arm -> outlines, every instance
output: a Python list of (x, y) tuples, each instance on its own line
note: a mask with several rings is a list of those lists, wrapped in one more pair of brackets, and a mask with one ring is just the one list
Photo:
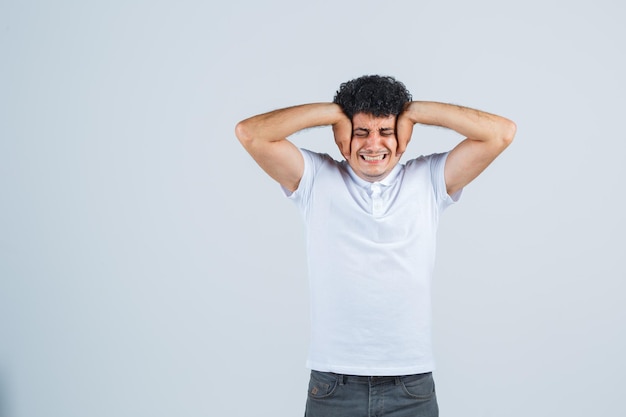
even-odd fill
[(415, 123), (440, 126), (452, 129), (466, 138), (451, 151), (447, 159), (444, 172), (448, 195), (454, 194), (472, 181), (511, 143), (516, 132), (516, 125), (511, 121), (503, 117), (465, 107), (443, 103), (415, 101), (408, 104), (405, 110), (398, 119), (398, 130), (399, 152), (403, 152), (411, 136), (412, 128)]
[[(246, 150), (265, 172), (287, 189), (293, 192), (297, 189), (304, 170), (304, 161), (300, 152), (295, 145), (285, 138), (303, 129), (317, 126), (332, 125), (336, 138), (339, 131), (344, 133), (346, 122), (350, 123), (338, 105), (331, 103), (312, 103), (281, 109), (251, 117), (238, 123), (235, 132), (237, 137)], [(344, 153), (345, 140), (337, 140), (340, 150)]]

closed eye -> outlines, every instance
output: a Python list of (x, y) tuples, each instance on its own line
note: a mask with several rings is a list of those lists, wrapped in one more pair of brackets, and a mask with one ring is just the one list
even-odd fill
[(355, 129), (353, 133), (355, 137), (364, 138), (368, 136), (370, 132), (368, 130), (360, 128), (356, 129)]

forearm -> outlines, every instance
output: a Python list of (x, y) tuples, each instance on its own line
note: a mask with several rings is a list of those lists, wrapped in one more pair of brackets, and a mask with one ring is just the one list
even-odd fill
[(293, 191), (297, 189), (304, 170), (304, 160), (298, 148), (285, 138), (301, 130), (316, 126), (333, 125), (333, 128), (345, 124), (345, 116), (338, 105), (331, 103), (312, 103), (286, 108), (251, 117), (238, 123), (235, 132), (237, 137), (246, 150), (255, 160), (263, 170), (288, 190)]
[(414, 101), (407, 106), (406, 113), (410, 120), (414, 123), (439, 126), (451, 129), (470, 139), (480, 141), (494, 141), (501, 140), (507, 142), (511, 141), (515, 133), (515, 124), (511, 121), (503, 117), (478, 110), (456, 105), (436, 102)]
[(254, 141), (263, 142), (272, 142), (283, 140), (287, 137), (301, 130), (318, 126), (333, 125), (345, 117), (339, 106), (333, 103), (312, 103), (281, 109), (251, 117), (240, 122), (236, 128), (236, 134), (240, 141), (244, 144)]

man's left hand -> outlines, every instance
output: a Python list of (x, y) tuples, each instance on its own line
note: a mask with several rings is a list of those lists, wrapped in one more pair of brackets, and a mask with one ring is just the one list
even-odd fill
[(408, 116), (408, 102), (406, 107), (405, 105), (405, 109), (398, 117), (396, 123), (396, 136), (398, 144), (396, 153), (399, 158), (405, 151), (407, 146), (411, 139), (414, 123)]

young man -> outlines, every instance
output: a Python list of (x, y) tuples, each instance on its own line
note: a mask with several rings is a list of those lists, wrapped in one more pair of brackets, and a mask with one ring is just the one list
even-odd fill
[[(430, 287), (435, 255), (436, 228), (442, 211), (458, 199), (464, 186), (471, 182), (511, 143), (516, 131), (516, 124), (503, 117), (459, 106), (434, 102), (414, 101), (404, 85), (393, 78), (374, 75), (361, 77), (342, 84), (332, 103), (313, 103), (278, 110), (245, 119), (236, 126), (236, 136), (264, 171), (277, 181), (302, 212), (306, 224), (311, 296), (311, 344), (307, 366), (312, 370), (305, 416), (318, 417), (387, 416), (391, 417), (438, 416), (438, 410), (432, 374)], [(441, 126), (454, 130), (466, 138), (449, 152), (420, 157), (399, 165), (416, 123)], [(336, 143), (345, 159), (340, 162), (325, 155), (298, 148), (285, 138), (299, 130), (331, 124)]]

